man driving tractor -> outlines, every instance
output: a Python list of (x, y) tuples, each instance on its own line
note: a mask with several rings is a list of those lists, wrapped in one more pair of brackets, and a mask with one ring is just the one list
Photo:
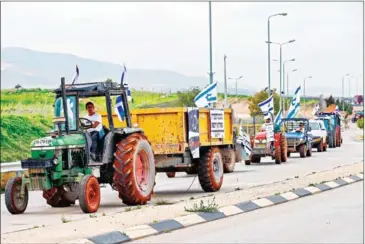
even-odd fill
[(100, 114), (95, 112), (95, 107), (93, 103), (91, 102), (87, 102), (85, 107), (88, 113), (89, 114), (84, 117), (87, 119), (91, 121), (92, 123), (92, 128), (87, 129), (87, 131), (91, 139), (91, 143), (89, 143), (90, 156), (92, 160), (96, 161), (96, 155), (99, 141), (100, 141), (102, 129), (102, 118)]
[(300, 121), (299, 126), (296, 130), (296, 131), (304, 133), (304, 124), (305, 123), (301, 122)]

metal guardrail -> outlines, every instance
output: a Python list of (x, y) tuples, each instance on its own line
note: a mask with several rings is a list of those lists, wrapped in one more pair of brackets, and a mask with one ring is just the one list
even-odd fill
[(22, 169), (21, 166), (21, 162), (19, 161), (15, 162), (3, 163), (0, 164), (1, 166), (1, 173), (14, 172), (25, 171), (28, 169)]

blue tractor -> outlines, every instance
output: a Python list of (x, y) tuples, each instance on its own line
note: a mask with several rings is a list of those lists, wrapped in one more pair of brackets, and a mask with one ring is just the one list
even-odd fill
[(306, 118), (283, 118), (282, 121), (283, 130), (285, 131), (285, 135), (287, 140), (287, 155), (289, 158), (291, 153), (299, 153), (301, 158), (308, 157), (312, 156), (312, 152), (313, 140), (312, 136), (309, 133), (311, 130), (309, 126), (309, 120)]

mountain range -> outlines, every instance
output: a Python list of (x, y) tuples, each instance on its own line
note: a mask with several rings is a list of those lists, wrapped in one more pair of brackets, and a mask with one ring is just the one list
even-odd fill
[[(72, 54), (42, 52), (18, 47), (7, 47), (1, 49), (1, 89), (13, 88), (18, 84), (25, 88), (55, 88), (59, 86), (60, 82), (60, 77), (64, 76), (66, 79), (66, 83), (71, 80), (75, 72), (75, 66), (78, 65), (80, 72), (78, 83), (87, 82), (104, 81), (109, 78), (119, 83), (122, 69), (121, 65), (79, 57)], [(172, 92), (197, 86), (201, 88), (205, 87), (208, 81), (208, 77), (197, 77), (184, 75), (174, 71), (164, 70), (128, 69), (127, 73), (127, 77), (130, 87), (138, 90), (161, 91), (167, 92), (171, 89)], [(238, 89), (237, 94), (252, 94), (253, 89)], [(232, 94), (236, 92), (234, 88), (229, 88), (227, 93)], [(219, 82), (219, 92), (223, 92), (223, 84)]]

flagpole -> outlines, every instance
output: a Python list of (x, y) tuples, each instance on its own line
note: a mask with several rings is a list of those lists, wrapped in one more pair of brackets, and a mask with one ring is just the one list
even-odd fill
[(209, 72), (210, 78), (210, 84), (214, 83), (213, 82), (213, 73), (212, 69), (213, 71), (212, 56), (212, 24), (211, 7), (211, 1), (209, 1), (209, 34), (210, 50), (210, 74)]

